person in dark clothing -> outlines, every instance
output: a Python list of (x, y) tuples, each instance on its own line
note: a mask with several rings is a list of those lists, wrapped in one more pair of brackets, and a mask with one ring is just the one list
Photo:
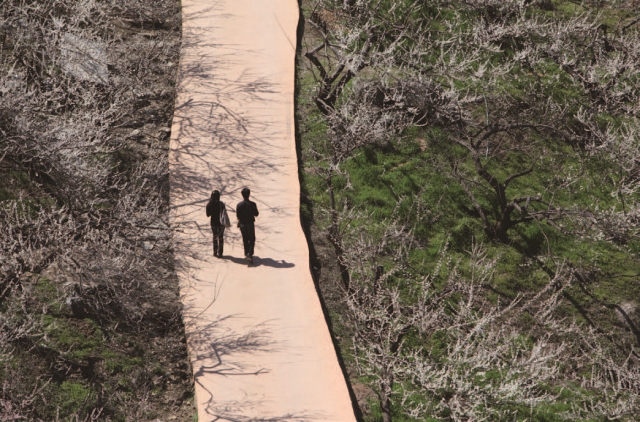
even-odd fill
[(255, 240), (255, 217), (259, 215), (256, 203), (249, 200), (250, 192), (249, 188), (244, 188), (241, 192), (244, 200), (237, 204), (236, 213), (238, 220), (238, 226), (241, 231), (243, 239), (245, 258), (253, 265), (253, 259)]
[(218, 190), (214, 190), (211, 195), (211, 197), (206, 207), (206, 213), (207, 217), (210, 217), (210, 223), (213, 234), (213, 255), (222, 259), (224, 242), (224, 232), (227, 225), (229, 224), (227, 215), (225, 205), (220, 199), (220, 193)]

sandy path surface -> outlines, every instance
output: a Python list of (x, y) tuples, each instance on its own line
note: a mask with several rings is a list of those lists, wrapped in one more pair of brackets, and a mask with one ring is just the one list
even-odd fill
[[(178, 93), (172, 131), (170, 159), (171, 205), (177, 245), (176, 258), (181, 284), (188, 344), (193, 364), (200, 421), (355, 421), (344, 378), (339, 366), (308, 267), (308, 249), (299, 219), (299, 196), (293, 119), (294, 62), (298, 6), (296, 0), (184, 0), (183, 47), (179, 72)], [(241, 199), (240, 189), (249, 186), (260, 213), (256, 223), (257, 242), (253, 268), (247, 266), (234, 213), (229, 213), (234, 226), (225, 233), (224, 260), (212, 257), (212, 236), (204, 208), (212, 189), (219, 189), (228, 208), (232, 211)]]

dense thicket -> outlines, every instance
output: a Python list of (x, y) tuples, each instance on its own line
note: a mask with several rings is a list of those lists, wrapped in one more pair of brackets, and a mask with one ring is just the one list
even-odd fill
[(0, 413), (14, 419), (43, 420), (145, 420), (160, 413), (169, 414), (191, 394), (176, 280), (173, 270), (168, 218), (168, 136), (172, 114), (179, 43), (180, 13), (178, 1), (114, 0), (7, 0), (0, 4), (0, 378), (3, 384)]
[(343, 308), (353, 340), (350, 355), (363, 380), (373, 386), (383, 421), (398, 417), (471, 420), (633, 419), (639, 410), (638, 302), (640, 183), (640, 34), (631, 2), (498, 1), (325, 1), (307, 4), (303, 77), (316, 86), (301, 103), (315, 105), (304, 118), (303, 135), (307, 185), (318, 210), (326, 210), (327, 219), (319, 218), (340, 264)]

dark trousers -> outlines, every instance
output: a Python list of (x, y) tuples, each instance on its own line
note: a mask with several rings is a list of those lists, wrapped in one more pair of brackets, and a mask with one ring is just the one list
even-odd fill
[(255, 237), (255, 227), (253, 223), (250, 224), (242, 223), (240, 227), (243, 239), (244, 249), (245, 256), (253, 256), (254, 252), (254, 247), (256, 238)]
[(213, 226), (212, 224), (211, 228), (213, 233), (213, 252), (214, 256), (222, 257), (223, 252), (224, 240), (223, 236), (224, 236), (225, 226)]

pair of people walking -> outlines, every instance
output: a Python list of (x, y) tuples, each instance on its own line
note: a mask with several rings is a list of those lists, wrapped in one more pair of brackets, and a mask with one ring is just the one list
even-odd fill
[[(253, 258), (255, 242), (255, 219), (259, 214), (256, 203), (248, 199), (250, 195), (250, 189), (244, 188), (241, 192), (243, 199), (236, 207), (236, 214), (238, 221), (237, 225), (242, 234), (245, 257), (250, 264), (253, 264)], [(213, 255), (222, 259), (224, 242), (224, 232), (226, 228), (231, 226), (225, 205), (220, 199), (220, 191), (214, 190), (206, 207), (206, 214), (210, 219), (211, 228), (213, 233)]]

